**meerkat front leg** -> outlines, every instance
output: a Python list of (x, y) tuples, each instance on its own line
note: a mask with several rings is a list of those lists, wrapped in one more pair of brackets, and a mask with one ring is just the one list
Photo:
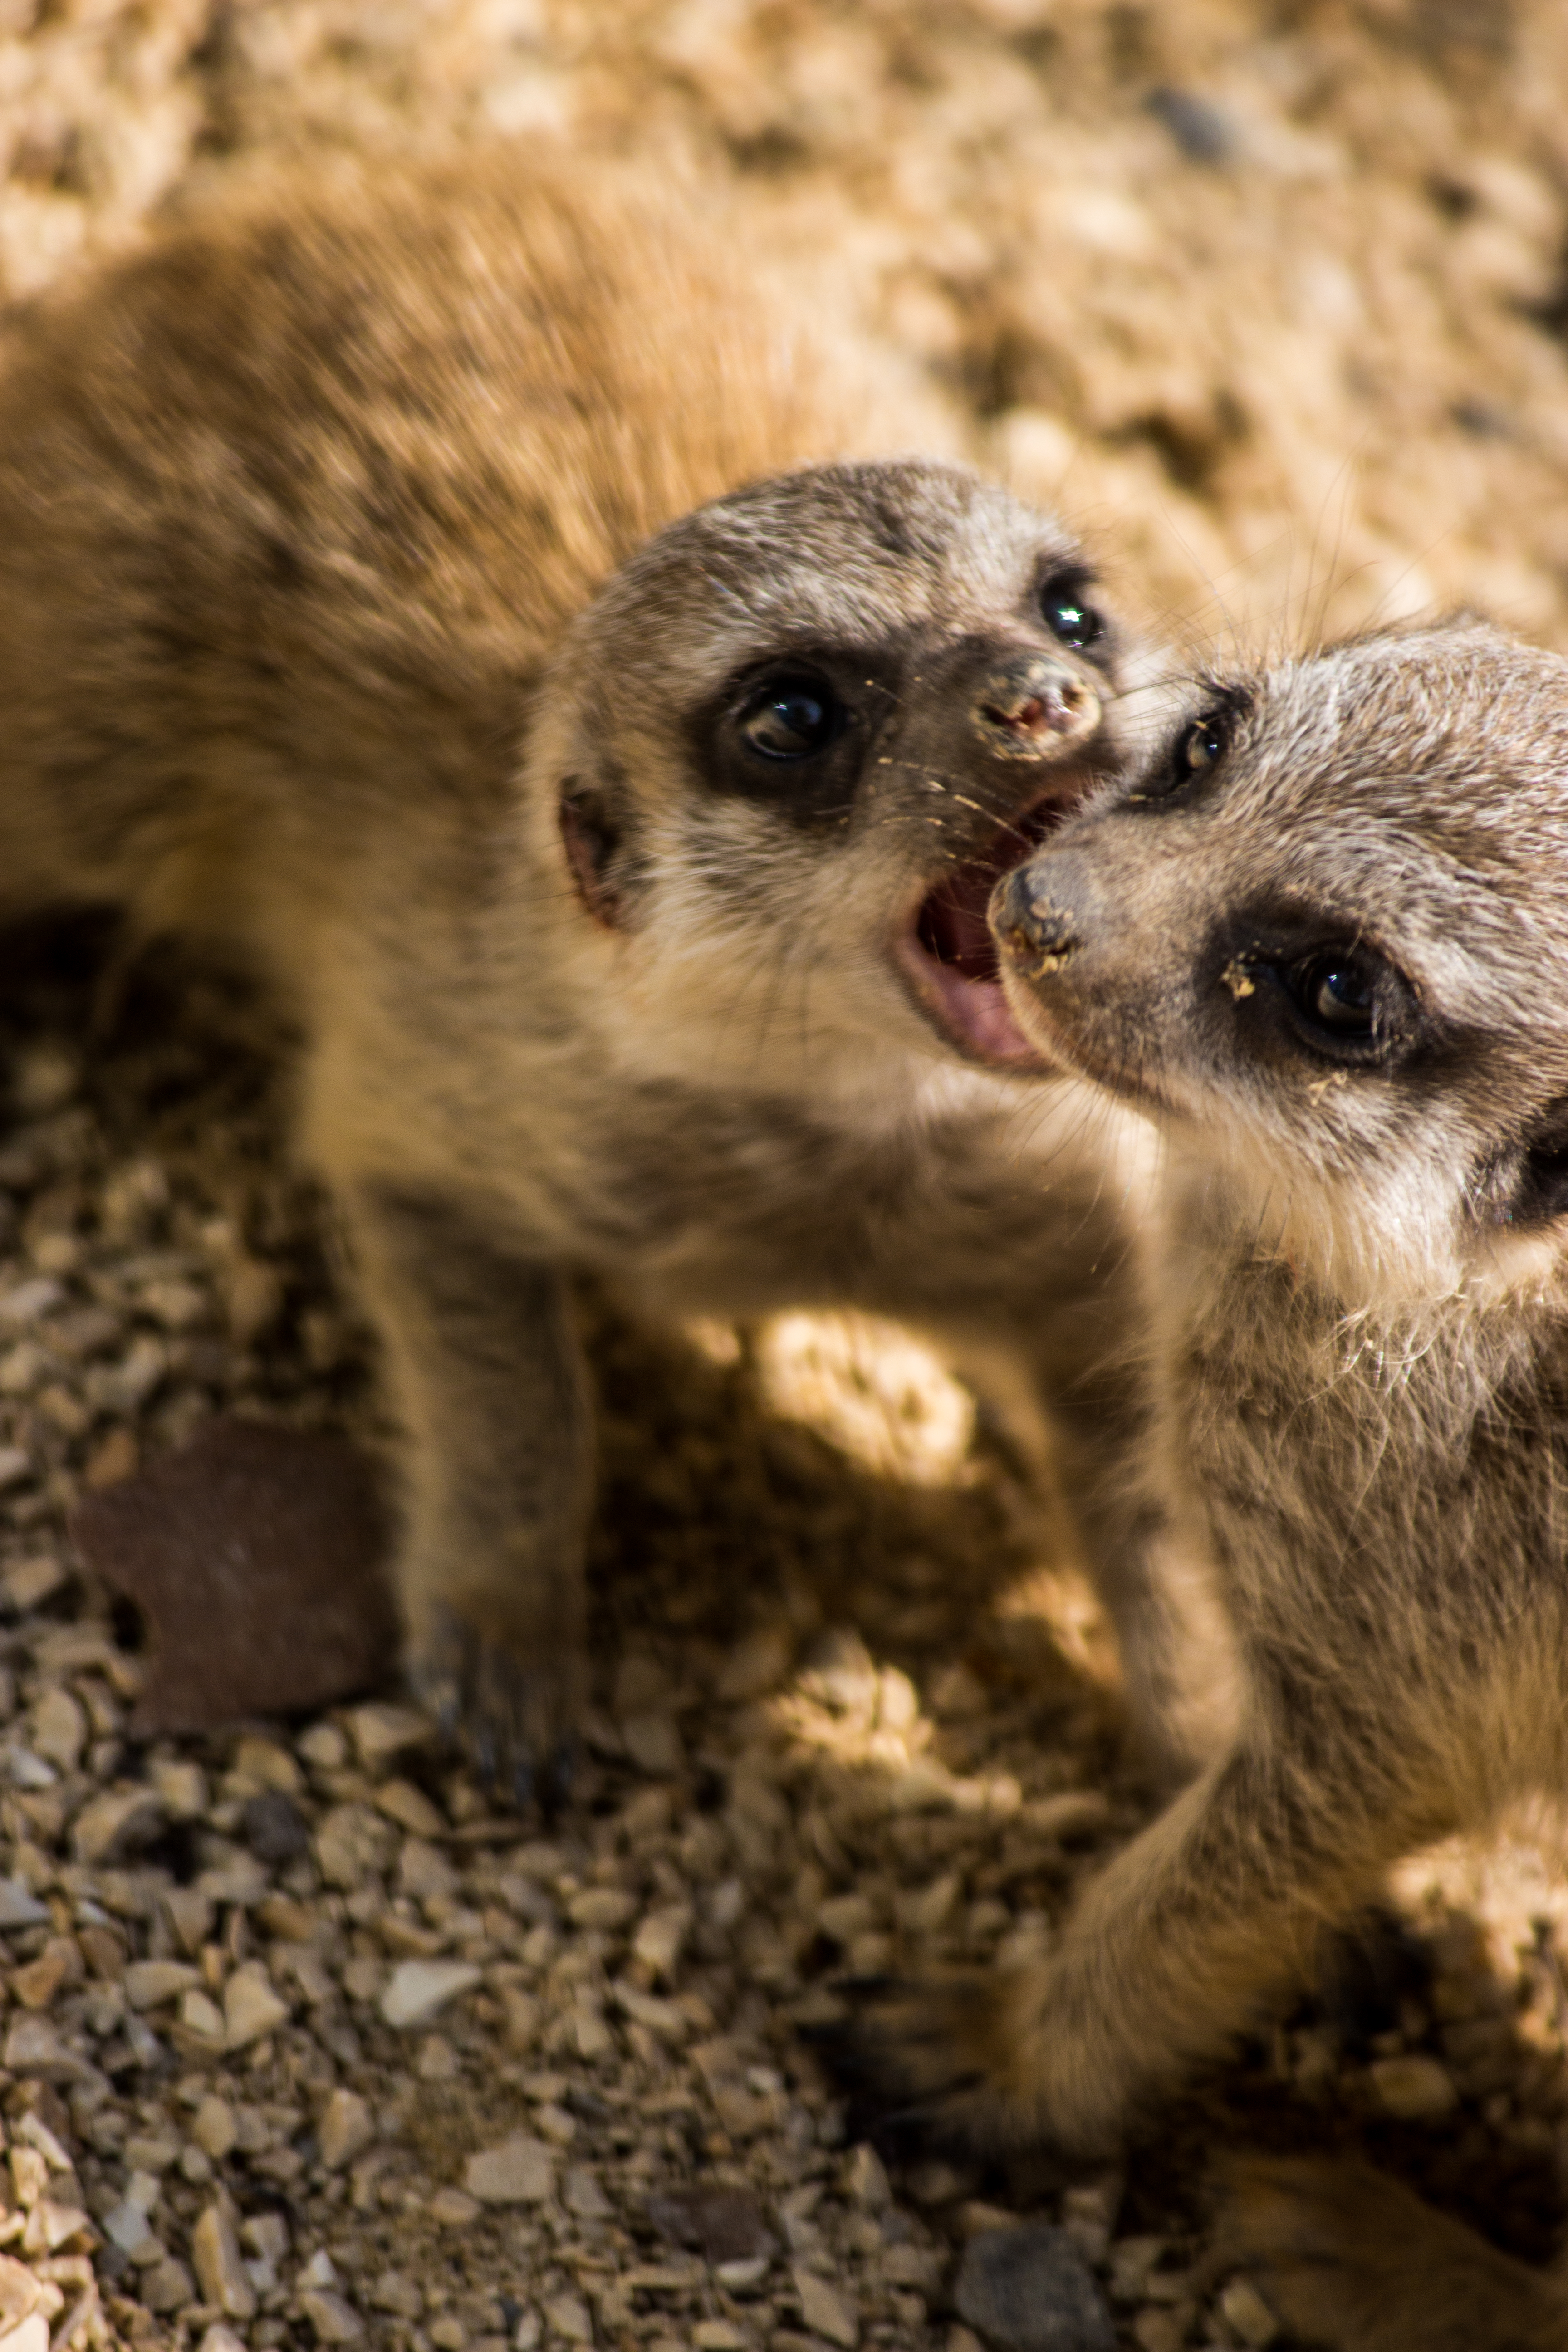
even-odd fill
[(365, 1299), (381, 1331), (391, 1385), (407, 1439), (403, 1536), (395, 1565), (413, 1685), (447, 1729), (458, 1732), (485, 1778), (499, 1778), (518, 1800), (553, 1802), (563, 1793), (584, 1692), (584, 1539), (592, 1494), (593, 1444), (585, 1372), (563, 1276), (557, 1267), (526, 1258), (460, 1203), (440, 1195), (363, 1188), (349, 1203)]
[(1125, 1321), (1100, 1332), (1099, 1348), (1072, 1350), (1059, 1342), (1033, 1363), (1036, 1389), (1048, 1413), (1056, 1480), (1071, 1515), (1095, 1590), (1116, 1633), (1134, 1752), (1150, 1783), (1168, 1796), (1190, 1780), (1233, 1741), (1240, 1711), (1240, 1667), (1235, 1636), (1205, 1558), (1173, 1525), (1146, 1472), (1151, 1427), (1142, 1367), (1129, 1360)]
[(1151, 2102), (1172, 2090), (1194, 2062), (1218, 2055), (1260, 2002), (1309, 1961), (1321, 1921), (1346, 1916), (1372, 1894), (1384, 1869), (1435, 1827), (1389, 1788), (1383, 1758), (1345, 1758), (1347, 1769), (1327, 1780), (1280, 1748), (1245, 1740), (1189, 1788), (1090, 1885), (1047, 1957), (980, 1979), (873, 1990), (849, 2032), (848, 2065), (942, 2136), (953, 2135), (984, 2147), (1051, 2141), (1078, 2152), (1110, 2149)]

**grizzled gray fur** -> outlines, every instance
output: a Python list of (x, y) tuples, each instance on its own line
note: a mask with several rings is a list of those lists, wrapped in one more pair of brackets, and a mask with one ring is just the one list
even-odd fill
[[(1264, 673), (1203, 685), (1156, 755), (1091, 801), (997, 887), (992, 909), (1016, 1015), (1039, 1045), (1154, 1123), (1165, 1160), (1148, 1303), (1155, 1421), (1149, 1484), (1184, 1556), (1207, 1561), (1238, 1694), (1236, 1722), (1200, 1775), (1087, 1892), (1047, 1959), (966, 1992), (899, 1998), (866, 2021), (879, 2063), (973, 2131), (1101, 2147), (1252, 2019), (1261, 2000), (1301, 1973), (1321, 1934), (1375, 1895), (1391, 1864), (1531, 1792), (1568, 1789), (1568, 663), (1474, 625), (1367, 638)], [(1239, 2168), (1226, 2238), (1294, 2333), (1355, 2352), (1560, 2352), (1568, 2342), (1568, 2283), (1513, 2263), (1376, 2176), (1300, 2163)]]

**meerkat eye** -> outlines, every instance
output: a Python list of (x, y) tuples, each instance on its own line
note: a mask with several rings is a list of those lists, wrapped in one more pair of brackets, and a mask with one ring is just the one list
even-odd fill
[(1104, 635), (1105, 625), (1098, 612), (1086, 601), (1079, 588), (1070, 584), (1047, 583), (1040, 594), (1040, 610), (1046, 624), (1059, 641), (1077, 650), (1085, 650)]
[(747, 750), (758, 758), (784, 762), (810, 760), (825, 751), (841, 732), (845, 713), (830, 683), (814, 673), (777, 673), (755, 688), (737, 715), (738, 731)]
[(1163, 764), (1155, 767), (1139, 784), (1131, 797), (1137, 801), (1161, 800), (1174, 794), (1214, 769), (1223, 758), (1230, 744), (1231, 714), (1224, 709), (1214, 709), (1195, 719), (1177, 736), (1173, 751)]
[(1226, 713), (1211, 712), (1192, 722), (1179, 740), (1174, 765), (1178, 780), (1183, 780), (1204, 773), (1216, 764), (1224, 756), (1228, 741), (1228, 726)]
[(1376, 1003), (1375, 976), (1364, 962), (1342, 951), (1312, 957), (1295, 968), (1290, 976), (1291, 992), (1300, 1012), (1310, 1024), (1339, 1041), (1349, 1042), (1371, 1037), (1375, 1027)]

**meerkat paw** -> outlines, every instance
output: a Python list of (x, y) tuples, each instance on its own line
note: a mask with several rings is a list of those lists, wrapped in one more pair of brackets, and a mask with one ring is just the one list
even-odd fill
[(1221, 2173), (1223, 2198), (1215, 2251), (1217, 2263), (1244, 2267), (1279, 2322), (1302, 2342), (1344, 2352), (1568, 2352), (1568, 2287), (1558, 2274), (1533, 2270), (1502, 2253), (1460, 2224), (1433, 2210), (1403, 2186), (1359, 2163), (1256, 2158), (1234, 2159)]
[(568, 1796), (576, 1763), (578, 1730), (585, 1687), (584, 1664), (578, 1640), (510, 1622), (503, 1612), (442, 1602), (428, 1610), (409, 1643), (408, 1673), (416, 1695), (436, 1718), (444, 1737), (464, 1749), (488, 1790), (499, 1789), (521, 1810), (536, 1805), (548, 1814), (558, 1810)]
[(826, 2058), (847, 2085), (864, 2129), (873, 2137), (915, 2139), (930, 2145), (985, 2154), (1045, 2144), (1076, 2155), (1109, 2152), (1121, 2139), (1121, 2108), (1109, 2084), (1096, 2085), (1072, 2049), (1053, 2037), (1037, 1973), (1018, 1970), (920, 1980), (867, 1979), (847, 1985), (850, 2014), (816, 2036)]

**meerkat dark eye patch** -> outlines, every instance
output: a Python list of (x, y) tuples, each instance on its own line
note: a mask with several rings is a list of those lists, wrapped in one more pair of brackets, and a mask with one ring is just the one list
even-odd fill
[(1433, 1033), (1412, 985), (1386, 954), (1363, 938), (1323, 938), (1320, 917), (1275, 910), (1252, 925), (1227, 927), (1215, 935), (1211, 951), (1215, 989), (1231, 1001), (1245, 1035), (1268, 1036), (1344, 1066), (1387, 1069), (1433, 1040)]
[(1560, 1097), (1539, 1116), (1525, 1141), (1513, 1195), (1505, 1213), (1505, 1222), (1512, 1223), (1542, 1223), (1568, 1214), (1568, 1098)]

